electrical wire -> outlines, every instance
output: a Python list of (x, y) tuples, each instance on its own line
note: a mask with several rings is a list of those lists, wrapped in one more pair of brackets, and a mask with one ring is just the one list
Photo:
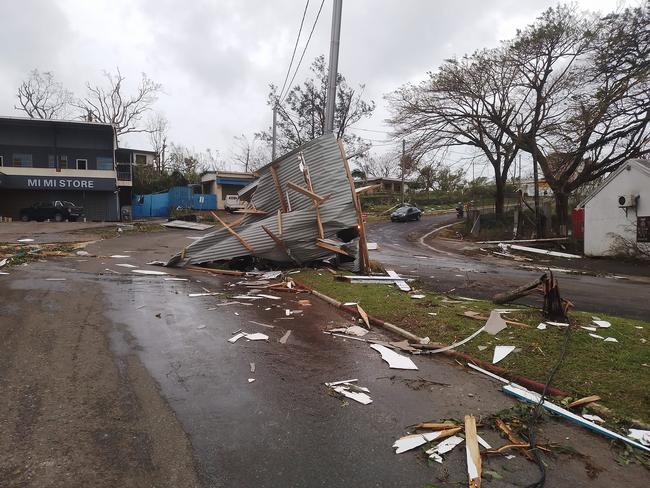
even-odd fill
[(569, 325), (565, 328), (562, 347), (557, 361), (551, 370), (545, 384), (539, 401), (535, 406), (528, 420), (528, 441), (536, 463), (540, 473), (540, 478), (535, 482), (530, 484), (525, 488), (542, 488), (546, 480), (546, 470), (544, 462), (539, 454), (539, 450), (535, 448), (536, 444), (536, 433), (535, 428), (540, 416), (547, 391), (562, 363), (567, 353), (568, 345), (571, 329), (571, 325), (567, 316), (567, 322)]
[(291, 70), (300, 38), (304, 23), (304, 22), (310, 1), (311, 0), (307, 0), (303, 13), (297, 37), (294, 46), (291, 58), (290, 63), (287, 70), (282, 88), (278, 97), (278, 98), (282, 98)]
[(287, 93), (285, 93), (284, 98), (279, 99), (280, 104), (288, 94), (298, 71), (303, 60), (305, 54), (308, 47), (314, 31), (319, 19), (325, 0), (322, 0), (318, 11), (305, 45), (290, 82), (289, 81), (288, 88), (289, 86)]

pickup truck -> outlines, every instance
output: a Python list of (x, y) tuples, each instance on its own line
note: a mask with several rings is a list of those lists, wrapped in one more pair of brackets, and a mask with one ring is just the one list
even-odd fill
[(239, 200), (238, 195), (227, 195), (225, 199), (225, 210), (229, 212), (234, 212), (235, 210), (239, 210), (245, 208), (245, 204)]
[(26, 208), (20, 209), (20, 217), (23, 222), (34, 220), (38, 221), (53, 220), (57, 222), (61, 222), (65, 220), (75, 221), (83, 215), (83, 207), (78, 206), (71, 202), (58, 200), (49, 202), (37, 202)]

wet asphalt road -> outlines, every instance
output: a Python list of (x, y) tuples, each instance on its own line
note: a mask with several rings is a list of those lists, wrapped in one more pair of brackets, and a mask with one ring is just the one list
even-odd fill
[[(390, 445), (414, 423), (452, 418), (462, 419), (465, 414), (488, 415), (517, 404), (498, 390), (498, 384), (443, 358), (413, 357), (420, 371), (391, 370), (366, 343), (329, 337), (321, 330), (350, 322), (348, 318), (316, 299), (292, 320), (284, 320), (284, 308), (299, 309), (294, 296), (278, 294), (282, 300), (260, 300), (251, 305), (218, 305), (229, 300), (226, 295), (246, 291), (231, 279), (177, 270), (169, 271), (190, 281), (166, 281), (158, 276), (137, 276), (113, 263), (124, 262), (140, 266), (153, 258), (167, 258), (184, 239), (184, 234), (169, 232), (120, 238), (91, 245), (88, 249), (102, 255), (127, 252), (131, 257), (120, 261), (108, 258), (56, 259), (20, 268), (22, 286), (31, 279), (43, 286), (43, 278), (65, 276), (67, 282), (52, 282), (46, 286), (74, 289), (66, 306), (83, 313), (83, 288), (88, 279), (101, 286), (106, 306), (105, 319), (112, 324), (111, 345), (117, 355), (136, 354), (157, 383), (191, 441), (200, 476), (206, 487), (383, 487), (463, 486), (466, 482), (465, 454), (462, 445), (446, 455), (444, 464), (429, 464), (414, 451), (395, 456)], [(644, 471), (638, 466), (618, 466), (606, 440), (563, 421), (545, 422), (544, 437), (584, 452), (592, 465), (603, 470), (596, 479), (589, 478), (584, 460), (566, 456), (548, 460), (548, 487), (578, 487), (645, 486)], [(518, 455), (515, 459), (488, 458), (483, 467), (498, 472), (504, 480), (483, 481), (486, 487), (522, 486), (536, 479), (536, 467)], [(346, 404), (329, 395), (322, 382), (358, 378), (360, 385), (370, 388), (373, 404), (366, 406), (353, 402)], [(237, 329), (268, 334), (270, 342), (226, 342)], [(419, 378), (447, 384), (412, 388), (401, 380)], [(495, 432), (484, 428), (478, 431), (492, 445), (504, 444)], [(204, 297), (187, 296), (205, 288), (225, 295)], [(293, 331), (286, 345), (277, 342), (288, 328)], [(249, 320), (275, 325), (273, 329), (253, 324)], [(255, 362), (255, 373), (250, 373), (250, 363)]]
[[(455, 215), (446, 214), (424, 218), (418, 222), (398, 223), (384, 222), (374, 223), (367, 226), (368, 241), (379, 243), (381, 251), (371, 251), (371, 259), (377, 260), (403, 274), (416, 276), (439, 291), (444, 292), (454, 289), (453, 293), (476, 298), (490, 298), (496, 293), (513, 289), (538, 277), (542, 272), (517, 268), (518, 264), (502, 260), (479, 259), (442, 250), (434, 250), (419, 243), (419, 237), (440, 226), (456, 221)], [(620, 280), (610, 277), (560, 273), (556, 273), (562, 296), (572, 302), (578, 310), (585, 310), (644, 320), (650, 319), (650, 284), (628, 280)], [(520, 301), (524, 303), (541, 305), (541, 294)], [(591, 260), (597, 268), (597, 260)]]

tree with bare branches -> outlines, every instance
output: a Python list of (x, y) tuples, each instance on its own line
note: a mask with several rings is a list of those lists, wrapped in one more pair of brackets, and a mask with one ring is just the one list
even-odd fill
[(470, 56), (445, 61), (438, 71), (429, 73), (428, 79), (418, 84), (408, 84), (387, 96), (392, 115), (389, 121), (393, 126), (395, 138), (409, 137), (411, 153), (417, 158), (436, 153), (452, 146), (463, 146), (472, 148), (482, 157), (488, 160), (493, 167), (496, 186), (495, 205), (497, 217), (503, 216), (505, 192), (509, 169), (517, 154), (518, 148), (502, 126), (509, 126), (519, 115), (520, 108), (513, 96), (516, 85), (516, 74), (511, 65), (504, 63), (505, 52), (499, 48), (477, 52)]
[(53, 73), (48, 71), (41, 73), (38, 69), (34, 69), (29, 74), (28, 78), (22, 82), (18, 89), (17, 94), (18, 104), (14, 108), (24, 112), (31, 118), (49, 119), (64, 118), (69, 115), (69, 111), (73, 98), (72, 92), (66, 89), (62, 83), (56, 81)]
[(98, 85), (86, 84), (87, 92), (86, 96), (77, 101), (76, 106), (84, 112), (89, 120), (112, 124), (115, 128), (118, 137), (129, 133), (148, 132), (147, 128), (141, 125), (142, 118), (150, 111), (162, 89), (162, 85), (151, 80), (146, 74), (142, 73), (141, 79), (134, 94), (126, 95), (124, 86), (125, 78), (118, 68), (115, 73), (104, 71), (105, 85)]
[(156, 168), (158, 172), (165, 172), (167, 165), (167, 156), (166, 152), (169, 127), (169, 122), (165, 115), (157, 111), (148, 121), (146, 127), (148, 134), (150, 144), (153, 150), (156, 154), (155, 161)]
[(241, 136), (234, 136), (235, 146), (232, 157), (235, 163), (240, 164), (245, 172), (254, 171), (270, 161), (271, 157), (267, 146), (262, 142), (260, 134), (255, 134), (250, 140), (246, 135), (242, 134)]
[[(325, 133), (325, 115), (327, 84), (327, 66), (323, 55), (315, 59), (311, 66), (312, 76), (301, 85), (295, 85), (279, 104), (278, 99), (277, 87), (272, 85), (268, 98), (268, 103), (272, 108), (278, 102), (278, 120), (277, 125), (279, 154), (287, 152)], [(345, 142), (349, 157), (362, 155), (370, 148), (369, 143), (353, 134), (348, 130), (351, 126), (364, 118), (371, 116), (375, 108), (375, 102), (363, 99), (365, 85), (354, 87), (350, 86), (343, 75), (339, 73), (337, 79), (336, 110), (334, 120), (334, 134)], [(270, 128), (260, 134), (269, 143), (272, 139), (272, 131)]]

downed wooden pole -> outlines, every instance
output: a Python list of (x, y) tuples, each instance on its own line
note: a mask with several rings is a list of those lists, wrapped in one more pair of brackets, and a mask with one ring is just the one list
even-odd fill
[(516, 288), (511, 291), (499, 293), (492, 298), (492, 301), (497, 304), (504, 304), (510, 302), (527, 295), (534, 291), (547, 280), (547, 275), (545, 272), (542, 276), (533, 281)]

